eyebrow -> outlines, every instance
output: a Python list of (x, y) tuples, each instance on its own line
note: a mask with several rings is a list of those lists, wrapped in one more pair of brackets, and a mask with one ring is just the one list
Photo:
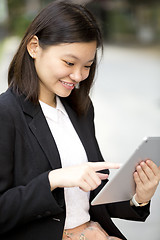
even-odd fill
[[(77, 60), (81, 60), (79, 58), (74, 55), (70, 54), (66, 54), (65, 57), (69, 57), (73, 58)], [(87, 62), (92, 62), (96, 59), (95, 58), (90, 60)]]

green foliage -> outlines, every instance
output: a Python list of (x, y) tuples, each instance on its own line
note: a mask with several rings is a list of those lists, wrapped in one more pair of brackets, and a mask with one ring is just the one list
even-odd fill
[(27, 16), (25, 13), (25, 0), (8, 0), (9, 17), (8, 28), (10, 33), (14, 35), (22, 36), (24, 33), (26, 29), (32, 20), (32, 18)]
[(110, 31), (112, 32), (125, 33), (134, 33), (135, 30), (134, 29), (132, 21), (133, 21), (132, 16), (131, 14), (123, 12), (117, 11), (118, 12), (114, 11), (110, 13), (110, 23), (111, 27)]
[(24, 33), (29, 25), (32, 19), (30, 19), (23, 15), (19, 15), (15, 16), (13, 21), (10, 24), (10, 32), (14, 35), (20, 36), (20, 37), (24, 35)]

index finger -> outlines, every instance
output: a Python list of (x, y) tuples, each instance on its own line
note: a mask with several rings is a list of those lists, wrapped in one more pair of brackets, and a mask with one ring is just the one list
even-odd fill
[(120, 163), (104, 162), (90, 162), (88, 163), (90, 167), (91, 166), (95, 171), (98, 171), (108, 169), (118, 169), (122, 166), (121, 165)]

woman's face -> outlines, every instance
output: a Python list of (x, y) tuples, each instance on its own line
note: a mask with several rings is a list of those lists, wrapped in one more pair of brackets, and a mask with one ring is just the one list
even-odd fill
[(35, 57), (34, 56), (35, 62), (35, 67), (39, 78), (40, 84), (40, 95), (39, 99), (44, 102), (50, 105), (53, 105), (53, 100), (56, 94), (61, 97), (65, 97), (69, 96), (71, 92), (75, 87), (76, 84), (84, 80), (89, 76), (90, 68), (94, 60), (96, 51), (96, 41), (87, 43), (84, 42), (80, 43), (66, 43), (48, 47), (47, 49), (43, 49), (39, 46), (38, 46)]

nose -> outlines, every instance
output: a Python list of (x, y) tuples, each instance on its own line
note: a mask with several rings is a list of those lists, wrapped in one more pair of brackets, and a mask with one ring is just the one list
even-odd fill
[(81, 69), (76, 69), (73, 71), (72, 72), (70, 75), (71, 80), (72, 80), (78, 83), (82, 81), (83, 79), (84, 81), (84, 78), (83, 73)]

